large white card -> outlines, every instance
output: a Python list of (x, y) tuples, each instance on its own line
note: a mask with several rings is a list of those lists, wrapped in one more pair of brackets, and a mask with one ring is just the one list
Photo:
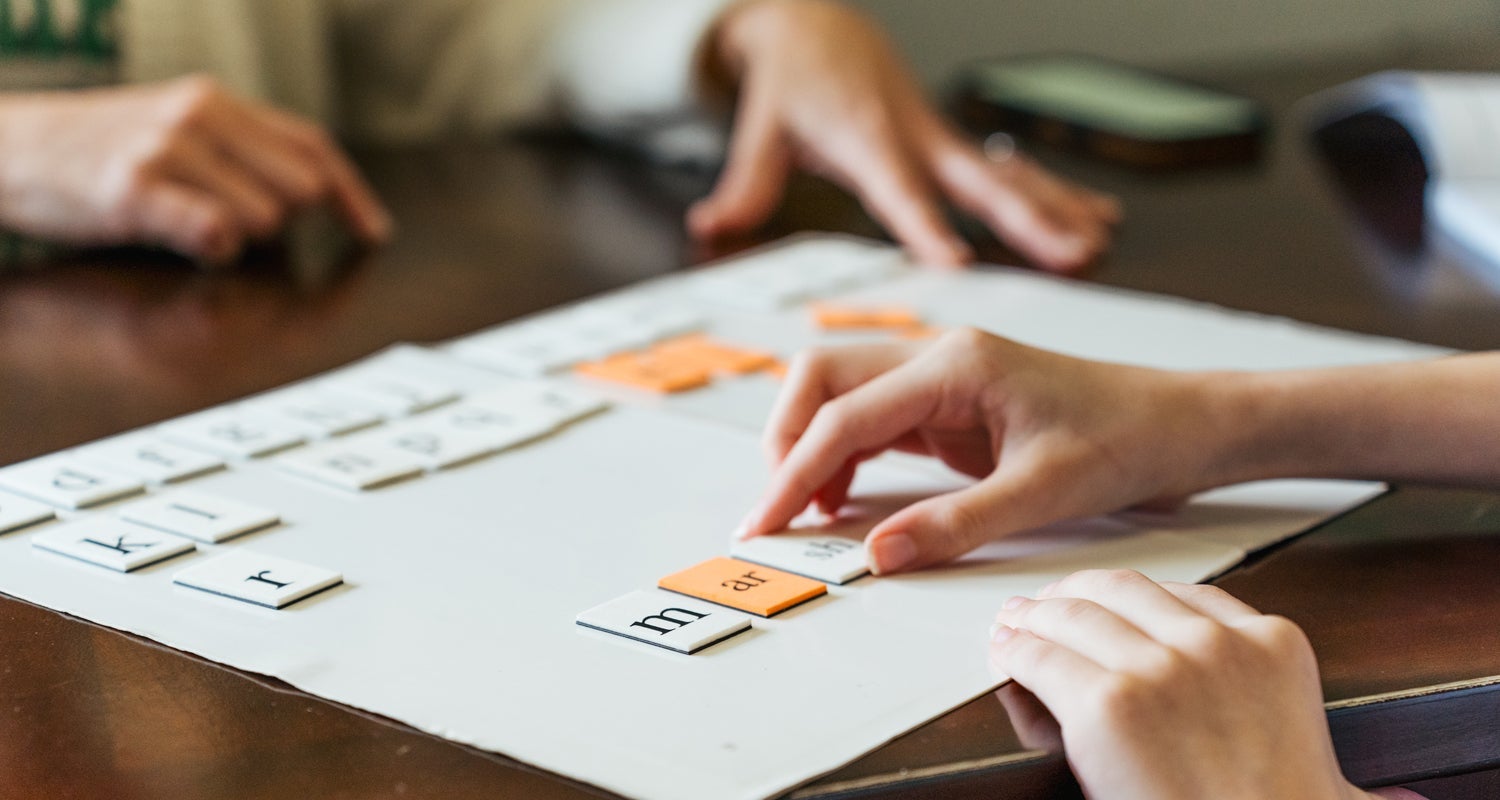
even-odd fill
[[(1129, 566), (1161, 579), (1197, 581), (1227, 568), (1251, 550), (1310, 527), (1379, 493), (1377, 485), (1335, 482), (1276, 482), (1233, 487), (1201, 497), (1177, 515), (1115, 517), (1053, 526), (983, 548), (952, 567), (893, 578), (865, 577), (827, 586), (829, 593), (689, 655), (577, 624), (580, 613), (654, 586), (658, 578), (730, 551), (729, 533), (763, 488), (766, 474), (755, 431), (775, 393), (775, 382), (763, 376), (718, 379), (707, 389), (661, 400), (554, 374), (557, 385), (617, 401), (613, 407), (515, 447), (384, 487), (354, 493), (280, 469), (275, 453), (185, 481), (193, 490), (276, 511), (282, 523), (125, 575), (33, 551), (27, 530), (0, 536), (0, 591), (248, 670), (274, 676), (304, 690), (633, 797), (751, 800), (775, 795), (837, 767), (995, 686), (985, 666), (986, 632), (998, 604), (1079, 568)], [(745, 263), (767, 273), (837, 255), (846, 302), (900, 301), (939, 325), (974, 324), (1070, 352), (1164, 366), (1262, 368), (1417, 358), (1437, 351), (1405, 343), (1357, 337), (1175, 301), (1093, 288), (1015, 271), (942, 274), (890, 270), (891, 250), (843, 240), (814, 239)], [(336, 571), (344, 582), (277, 610), (174, 584), (173, 575), (240, 551)], [(402, 348), (355, 367), (453, 387), (460, 401), (511, 395), (529, 386), (440, 352)], [(932, 465), (892, 458), (869, 465), (856, 484), (855, 519), (874, 520), (912, 498), (961, 485)], [(787, 353), (820, 338), (799, 307), (768, 311), (721, 310), (705, 304), (708, 332), (729, 342)], [(695, 290), (688, 279), (667, 279), (637, 289), (644, 303)], [(882, 260), (880, 280), (854, 280), (859, 256)], [(114, 515), (117, 504), (69, 516)], [(389, 421), (349, 437), (379, 437)], [(543, 317), (527, 321), (528, 331), (546, 330)]]

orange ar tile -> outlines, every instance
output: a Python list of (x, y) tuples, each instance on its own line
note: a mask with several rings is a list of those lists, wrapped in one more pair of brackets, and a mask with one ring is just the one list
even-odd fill
[(714, 373), (744, 374), (757, 371), (772, 365), (776, 359), (771, 353), (731, 346), (699, 335), (691, 335), (663, 342), (650, 349), (650, 354), (669, 363), (695, 367)]
[(581, 364), (575, 367), (576, 373), (587, 377), (611, 382), (647, 391), (665, 394), (685, 391), (702, 387), (709, 383), (708, 371), (700, 367), (657, 358), (649, 354), (630, 353), (613, 356), (603, 360)]
[(661, 579), (658, 584), (662, 588), (764, 617), (768, 617), (827, 593), (826, 586), (818, 581), (733, 558), (718, 557)]
[(814, 304), (810, 309), (817, 325), (824, 330), (870, 329), (903, 329), (920, 327), (922, 323), (920, 316), (914, 311), (907, 308), (891, 306), (883, 307), (846, 307), (823, 304)]

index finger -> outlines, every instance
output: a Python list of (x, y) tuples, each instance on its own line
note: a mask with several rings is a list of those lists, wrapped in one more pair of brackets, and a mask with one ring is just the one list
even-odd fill
[(920, 361), (909, 361), (870, 380), (819, 408), (772, 478), (771, 486), (758, 508), (741, 525), (740, 538), (748, 538), (782, 529), (807, 506), (815, 495), (855, 457), (882, 450), (932, 416), (937, 406), (942, 381), (932, 379), (930, 366)]
[(336, 142), (319, 127), (273, 107), (258, 107), (264, 122), (313, 157), (317, 164), (326, 171), (334, 204), (356, 234), (366, 241), (379, 243), (389, 238), (393, 225), (389, 214), (374, 192)]
[(812, 349), (799, 354), (793, 361), (764, 430), (762, 443), (772, 464), (779, 465), (804, 432), (816, 413), (826, 402), (855, 388), (909, 359), (923, 345), (907, 343), (885, 343), (847, 346), (827, 349)]

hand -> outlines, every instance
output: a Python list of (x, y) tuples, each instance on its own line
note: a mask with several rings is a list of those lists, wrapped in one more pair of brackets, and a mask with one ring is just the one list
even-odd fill
[(86, 244), (156, 243), (209, 263), (229, 262), (249, 242), (274, 235), (296, 210), (329, 201), (359, 237), (371, 243), (385, 240), (391, 229), (391, 219), (346, 157), (322, 130), (287, 113), (233, 96), (207, 78), (192, 77), (159, 84), (84, 92), (10, 96), (0, 101), (0, 225), (32, 235)]
[(1336, 800), (1371, 798), (1343, 778), (1330, 741), (1315, 656), (1302, 630), (1285, 618), (1263, 615), (1215, 587), (1156, 583), (1135, 572), (1094, 570), (1076, 573), (1043, 590), (1036, 599), (1012, 598), (997, 616), (989, 655), (994, 668), (1034, 693), (1057, 719), (1070, 766), (1087, 796), (1095, 800), (1258, 800), (1265, 798)]
[(1116, 200), (1063, 181), (1018, 153), (1000, 162), (990, 160), (930, 107), (897, 53), (875, 25), (858, 12), (825, 0), (752, 0), (729, 10), (712, 38), (714, 59), (738, 88), (738, 112), (726, 167), (713, 193), (690, 210), (687, 223), (693, 234), (704, 238), (749, 230), (766, 221), (778, 204), (791, 171), (798, 166), (824, 175), (856, 194), (871, 213), (922, 262), (957, 266), (970, 260), (973, 252), (944, 219), (945, 200), (983, 221), (1000, 238), (1045, 268), (1067, 272), (1084, 266), (1106, 248), (1121, 211)]
[(1145, 502), (1182, 497), (1218, 482), (1215, 454), (1222, 451), (1219, 437), (1233, 427), (1216, 424), (1209, 390), (1217, 376), (1167, 372), (1081, 360), (1031, 348), (975, 330), (957, 330), (930, 344), (863, 345), (806, 353), (795, 359), (765, 432), (765, 445), (775, 470), (764, 500), (742, 525), (742, 537), (778, 532), (814, 500), (828, 514), (844, 504), (858, 464), (890, 449), (937, 457), (954, 469), (980, 480), (970, 487), (913, 504), (878, 524), (866, 538), (873, 568), (879, 575), (944, 562), (991, 540), (1056, 521), (1114, 511)]

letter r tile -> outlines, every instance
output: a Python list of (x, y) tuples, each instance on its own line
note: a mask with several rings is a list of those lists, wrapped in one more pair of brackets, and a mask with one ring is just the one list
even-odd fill
[(761, 616), (768, 617), (826, 593), (826, 586), (818, 581), (738, 559), (719, 557), (663, 578), (658, 582), (661, 588), (695, 597)]
[(269, 608), (278, 609), (342, 583), (344, 579), (340, 573), (313, 565), (243, 550), (232, 550), (210, 560), (176, 573), (173, 579), (176, 584)]
[(749, 616), (716, 605), (657, 590), (633, 592), (577, 614), (576, 624), (686, 654), (692, 654), (751, 628)]

